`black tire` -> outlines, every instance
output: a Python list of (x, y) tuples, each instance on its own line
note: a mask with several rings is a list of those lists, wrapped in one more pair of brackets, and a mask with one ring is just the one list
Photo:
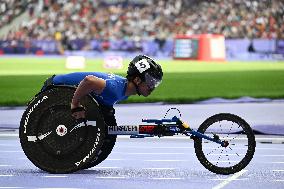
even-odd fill
[[(98, 153), (98, 155), (88, 164), (84, 167), (83, 168), (83, 169), (87, 169), (96, 166), (106, 159), (109, 156), (113, 149), (115, 145), (117, 137), (117, 135), (110, 135), (106, 134), (105, 137), (105, 139), (102, 147)], [(109, 107), (101, 105), (100, 108), (101, 112), (104, 117), (104, 119), (107, 127), (109, 125), (113, 126), (117, 125), (115, 117), (115, 110), (113, 107)]]
[(109, 156), (113, 149), (115, 145), (116, 141), (117, 135), (106, 135), (104, 142), (98, 153), (98, 155), (88, 164), (81, 169), (88, 169), (93, 167), (96, 166), (102, 162)]
[[(224, 140), (229, 141), (229, 146), (223, 147), (219, 144), (208, 140), (195, 137), (194, 142), (195, 152), (198, 159), (203, 166), (210, 171), (218, 174), (222, 174), (226, 175), (235, 173), (240, 171), (246, 167), (252, 159), (254, 155), (256, 145), (255, 138), (254, 134), (250, 126), (246, 121), (239, 117), (235, 115), (227, 113), (220, 113), (210, 117), (201, 124), (197, 132), (203, 133), (214, 136), (214, 134), (219, 136), (219, 137), (223, 136)], [(243, 150), (243, 154), (239, 153)], [(206, 152), (208, 149), (209, 153)]]
[[(96, 126), (85, 126), (73, 129), (77, 124), (71, 114), (70, 107), (70, 103), (74, 93), (75, 89), (74, 87), (58, 86), (42, 92), (35, 97), (29, 104), (21, 119), (19, 134), (20, 141), (24, 152), (28, 158), (34, 165), (43, 170), (52, 173), (70, 173), (79, 170), (93, 159), (98, 153), (103, 145), (105, 134), (105, 126), (103, 118), (99, 110), (99, 106), (95, 100), (90, 96), (83, 98), (81, 102), (86, 109), (86, 118), (90, 121), (96, 121)], [(48, 134), (42, 139), (43, 134)]]

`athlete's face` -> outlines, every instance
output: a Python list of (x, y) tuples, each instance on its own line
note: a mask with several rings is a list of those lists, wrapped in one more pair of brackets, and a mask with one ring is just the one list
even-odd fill
[(154, 89), (155, 88), (151, 88), (145, 83), (147, 82), (141, 82), (138, 86), (139, 91), (141, 94), (142, 95), (145, 97), (149, 96), (152, 92)]

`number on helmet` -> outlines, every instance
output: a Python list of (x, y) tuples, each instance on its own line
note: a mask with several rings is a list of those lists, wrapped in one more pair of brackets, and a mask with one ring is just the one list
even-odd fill
[(151, 67), (150, 66), (150, 65), (146, 59), (143, 59), (141, 60), (136, 63), (135, 64), (136, 67), (140, 73), (142, 73)]

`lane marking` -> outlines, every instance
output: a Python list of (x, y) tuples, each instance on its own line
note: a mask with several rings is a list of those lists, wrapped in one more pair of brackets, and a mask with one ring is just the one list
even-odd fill
[[(159, 153), (155, 152), (140, 152), (130, 153), (116, 152), (112, 152), (115, 154), (119, 154), (136, 155), (188, 155), (193, 153), (190, 152), (186, 153), (180, 152), (182, 153), (176, 152), (178, 153), (174, 152), (172, 153), (166, 152), (165, 153), (163, 152)], [(236, 156), (241, 155), (239, 156), (243, 156), (246, 154), (238, 154), (234, 153), (232, 154), (227, 154), (223, 153), (225, 154), (210, 154), (207, 156)], [(276, 155), (257, 155), (256, 153), (256, 156), (267, 157), (284, 157), (284, 154)]]
[(10, 146), (8, 147), (13, 146), (18, 146), (18, 144), (13, 145), (11, 144), (0, 144), (0, 146)]
[(15, 134), (13, 133), (8, 134), (4, 133), (6, 134), (2, 133), (1, 132), (0, 137), (17, 137), (20, 135), (16, 133)]
[(0, 175), (0, 177), (11, 177), (15, 175), (13, 175)]
[(279, 182), (284, 182), (284, 180), (274, 180), (272, 181)]
[(149, 179), (158, 180), (181, 180), (185, 178), (178, 178), (172, 177), (174, 178), (151, 178)]
[(284, 172), (284, 170), (271, 170), (274, 172)]
[[(117, 145), (116, 149), (126, 148), (143, 149), (148, 149), (146, 150), (153, 149), (193, 149), (194, 151), (194, 147), (180, 147), (182, 146), (178, 147), (179, 146), (173, 147), (169, 146), (165, 147), (164, 145), (164, 147), (160, 146), (159, 147), (154, 146), (150, 147), (136, 146), (121, 146)], [(260, 150), (271, 150), (284, 151), (284, 149), (278, 148), (271, 148), (263, 147), (259, 147), (257, 148), (258, 152)], [(247, 147), (237, 147), (235, 148), (234, 146), (234, 150), (247, 150)], [(204, 149), (216, 149), (216, 147), (204, 147)], [(113, 153), (115, 153), (114, 151)]]
[(264, 147), (255, 148), (258, 150), (271, 150), (284, 151), (284, 149), (280, 148), (270, 148)]
[(170, 153), (164, 152), (166, 153), (160, 152), (162, 153), (152, 152), (154, 153), (150, 152), (144, 152), (130, 153), (118, 152), (114, 152), (112, 153), (121, 154), (136, 155), (180, 155), (191, 154), (189, 153), (174, 153), (176, 152), (172, 153)]
[(158, 148), (163, 149), (194, 149), (194, 147), (177, 147), (179, 146), (175, 147), (169, 147), (171, 146), (167, 147), (164, 147), (160, 146), (162, 147), (158, 147), (152, 146), (153, 147), (138, 146), (119, 146), (119, 145), (115, 148), (129, 148), (144, 149), (160, 149)]
[[(123, 169), (123, 167), (91, 167), (93, 168), (89, 168), (89, 170), (104, 169)], [(141, 168), (144, 170), (175, 170), (178, 168), (162, 168), (164, 167), (160, 168), (154, 168), (150, 167), (152, 168)]]
[(22, 152), (23, 154), (23, 150), (2, 150), (4, 151), (0, 151), (0, 153), (18, 153)]
[(13, 165), (11, 165), (0, 165), (0, 167), (9, 167)]
[(0, 187), (0, 189), (17, 189), (22, 188), (24, 187)]
[(90, 168), (90, 170), (103, 169), (122, 169), (122, 167), (94, 167)]
[(223, 188), (231, 182), (237, 179), (246, 172), (248, 171), (246, 170), (241, 170), (241, 171), (236, 173), (230, 177), (229, 177), (222, 182), (216, 186), (211, 189), (219, 189)]
[[(234, 181), (245, 181), (249, 179), (247, 178), (244, 178), (240, 179), (234, 179)], [(217, 179), (208, 179), (210, 180), (223, 181), (227, 180), (228, 179), (223, 179), (219, 178)]]
[(19, 160), (28, 160), (28, 158), (26, 157), (22, 157), (24, 158), (16, 158)]
[(60, 188), (52, 187), (54, 188), (51, 187), (49, 188), (37, 188), (40, 189), (82, 189), (80, 188)]
[(50, 178), (65, 178), (69, 176), (63, 175), (46, 175), (48, 176), (43, 176), (41, 177)]
[(144, 170), (175, 170), (178, 168), (141, 168)]
[(118, 161), (129, 160), (131, 159), (106, 159), (106, 161)]
[(160, 160), (145, 160), (143, 161), (150, 162), (185, 162), (190, 160), (166, 160), (162, 159)]
[(268, 157), (283, 157), (284, 155), (259, 155), (257, 156)]
[(94, 178), (107, 179), (125, 179), (127, 177), (96, 177)]

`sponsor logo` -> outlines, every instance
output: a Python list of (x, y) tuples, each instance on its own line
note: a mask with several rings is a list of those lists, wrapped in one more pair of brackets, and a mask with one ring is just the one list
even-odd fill
[(29, 110), (26, 117), (25, 116), (24, 129), (24, 133), (26, 133), (26, 128), (29, 121), (30, 114), (32, 113), (37, 106), (45, 100), (48, 99), (48, 96), (43, 96), (43, 98), (37, 101), (38, 102), (34, 104)]
[(124, 135), (133, 134), (139, 134), (139, 126), (135, 125), (124, 125), (122, 126), (108, 126), (108, 134), (126, 134)]
[(100, 140), (100, 134), (101, 136), (100, 131), (100, 130), (98, 127), (98, 132), (96, 137), (95, 142), (93, 147), (89, 152), (84, 158), (77, 162), (75, 162), (76, 167), (77, 166), (80, 166), (80, 164), (86, 162), (92, 155), (95, 151)]
[(139, 127), (139, 131), (140, 133), (153, 134), (155, 130), (155, 128), (158, 126), (150, 125), (144, 125), (146, 126), (142, 125)]

